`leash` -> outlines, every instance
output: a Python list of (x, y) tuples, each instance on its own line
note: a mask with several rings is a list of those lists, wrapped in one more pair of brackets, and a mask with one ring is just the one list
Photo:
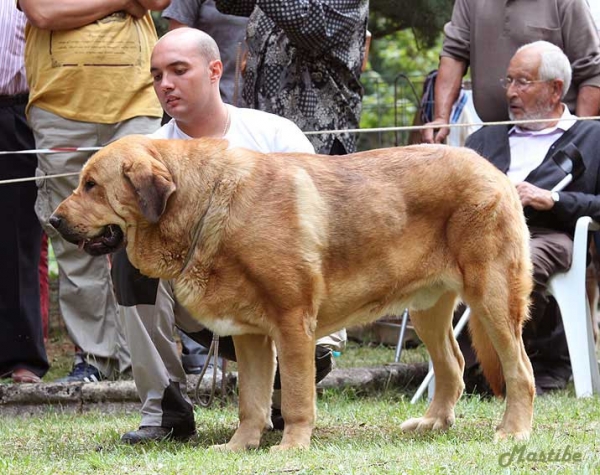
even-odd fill
[[(195, 400), (198, 405), (205, 408), (209, 408), (213, 403), (216, 393), (217, 380), (218, 362), (219, 336), (213, 333), (213, 338), (208, 351), (208, 354), (201, 371), (194, 392)], [(212, 379), (212, 383), (208, 394), (202, 395), (200, 392), (200, 385), (211, 363), (211, 357), (213, 358)], [(226, 387), (225, 366), (225, 361), (224, 359), (223, 368), (221, 374), (221, 394), (224, 395)]]

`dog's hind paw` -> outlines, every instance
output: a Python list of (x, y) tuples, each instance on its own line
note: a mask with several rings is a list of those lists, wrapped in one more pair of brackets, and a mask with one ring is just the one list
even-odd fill
[(428, 417), (412, 418), (402, 423), (400, 427), (403, 432), (416, 432), (421, 433), (431, 431), (445, 431), (454, 424), (454, 416), (442, 418), (440, 417)]

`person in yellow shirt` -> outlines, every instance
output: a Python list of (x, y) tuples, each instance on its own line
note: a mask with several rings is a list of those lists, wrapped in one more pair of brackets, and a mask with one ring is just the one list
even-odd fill
[[(161, 10), (169, 5), (170, 0), (88, 0), (84, 2), (65, 0), (18, 0), (17, 5), (27, 16), (25, 57), (26, 73), (30, 91), (26, 112), (38, 149), (66, 147), (98, 147), (132, 133), (149, 134), (160, 126), (162, 111), (153, 91), (151, 78), (148, 74), (150, 55), (157, 36), (149, 10)], [(52, 210), (77, 187), (78, 176), (44, 179), (45, 175), (79, 172), (90, 154), (82, 151), (56, 154), (38, 154), (38, 196), (35, 207), (39, 219), (51, 239), (59, 269), (59, 306), (68, 331), (78, 349), (71, 374), (59, 381), (94, 381), (114, 377), (131, 365), (118, 316), (118, 310), (110, 276), (109, 261), (105, 256), (90, 257), (59, 237), (47, 223)]]

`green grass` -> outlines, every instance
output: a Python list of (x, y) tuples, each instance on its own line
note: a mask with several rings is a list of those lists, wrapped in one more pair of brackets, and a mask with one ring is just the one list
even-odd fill
[[(414, 435), (400, 433), (399, 426), (405, 419), (423, 414), (425, 402), (413, 406), (408, 403), (410, 396), (392, 389), (375, 395), (364, 396), (363, 392), (348, 390), (326, 390), (318, 399), (318, 420), (310, 450), (271, 454), (268, 449), (280, 441), (281, 432), (266, 433), (260, 450), (240, 454), (220, 453), (210, 449), (211, 445), (227, 442), (237, 424), (237, 406), (229, 400), (224, 407), (195, 410), (199, 438), (189, 443), (164, 442), (137, 447), (122, 446), (119, 441), (121, 434), (139, 425), (139, 414), (133, 413), (67, 415), (52, 411), (42, 416), (0, 418), (0, 474), (257, 474), (374, 474), (553, 473), (600, 473), (599, 439), (600, 425), (599, 399), (575, 399), (571, 389), (536, 400), (536, 414), (532, 439), (526, 445), (526, 454), (552, 449), (563, 452), (567, 447), (583, 456), (582, 462), (515, 462), (505, 469), (499, 465), (499, 457), (521, 446), (511, 442), (493, 443), (494, 426), (499, 422), (503, 409), (502, 401), (463, 397), (456, 408), (457, 423), (449, 432), (442, 434)], [(382, 365), (393, 362), (396, 349), (380, 345), (349, 342), (347, 349), (336, 361), (338, 368)], [(426, 353), (422, 347), (403, 351), (402, 362), (426, 361)]]
[(457, 422), (451, 430), (442, 434), (415, 435), (403, 434), (399, 429), (401, 421), (424, 412), (425, 404), (410, 405), (406, 396), (391, 390), (367, 397), (359, 397), (354, 392), (329, 390), (320, 396), (318, 403), (319, 417), (310, 450), (271, 454), (268, 449), (280, 440), (281, 432), (267, 432), (260, 449), (243, 453), (220, 453), (209, 448), (212, 444), (225, 442), (233, 434), (237, 420), (236, 409), (232, 403), (221, 408), (196, 410), (199, 439), (188, 443), (164, 442), (129, 448), (119, 443), (120, 434), (137, 426), (139, 419), (137, 414), (104, 414), (64, 415), (52, 413), (42, 416), (0, 419), (0, 473), (5, 474), (228, 474), (413, 474), (551, 473), (596, 474), (600, 471), (599, 437), (600, 429), (600, 406), (598, 399), (575, 399), (568, 390), (537, 400), (533, 436), (525, 447), (525, 455), (552, 449), (563, 452), (567, 447), (583, 456), (581, 462), (514, 462), (506, 469), (499, 465), (499, 456), (521, 446), (510, 441), (493, 444), (494, 426), (498, 423), (503, 409), (502, 401), (463, 397), (457, 407)]
[[(399, 426), (405, 419), (421, 415), (426, 409), (425, 401), (411, 406), (410, 396), (393, 389), (366, 396), (359, 390), (327, 390), (319, 395), (317, 424), (310, 450), (271, 454), (268, 448), (280, 442), (281, 432), (266, 432), (259, 450), (236, 454), (216, 452), (209, 446), (226, 442), (232, 435), (237, 423), (237, 407), (231, 399), (222, 407), (195, 410), (199, 438), (189, 443), (164, 442), (135, 447), (124, 446), (119, 441), (121, 434), (138, 427), (139, 413), (90, 413), (75, 415), (50, 410), (42, 415), (11, 418), (0, 416), (0, 474), (46, 475), (65, 474), (184, 474), (326, 474), (497, 474), (600, 474), (600, 398), (576, 399), (571, 388), (536, 400), (533, 436), (527, 444), (516, 444), (511, 441), (493, 442), (494, 428), (499, 422), (504, 409), (503, 401), (464, 395), (457, 406), (455, 426), (446, 433), (419, 435), (401, 433)], [(395, 348), (375, 344), (362, 345), (350, 341), (347, 349), (336, 361), (338, 368), (383, 365), (394, 361)], [(551, 450), (562, 453), (568, 448), (573, 453), (581, 454), (583, 461), (528, 461), (527, 457)], [(499, 465), (500, 456), (522, 448), (525, 456), (521, 462), (513, 461), (507, 468)], [(426, 354), (422, 348), (403, 351), (402, 362), (426, 361)]]
[[(377, 366), (393, 363), (395, 356), (395, 347), (386, 346), (381, 344), (374, 343), (362, 344), (352, 341), (348, 341), (346, 349), (342, 353), (335, 361), (338, 368), (347, 368)], [(409, 363), (424, 362), (428, 361), (428, 354), (424, 346), (421, 345), (416, 348), (402, 350), (400, 363)]]

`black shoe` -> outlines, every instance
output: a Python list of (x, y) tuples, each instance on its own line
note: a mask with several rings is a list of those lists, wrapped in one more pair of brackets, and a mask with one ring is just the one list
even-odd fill
[(121, 438), (121, 442), (127, 444), (134, 445), (147, 442), (156, 441), (158, 442), (170, 440), (187, 441), (196, 435), (195, 429), (191, 432), (179, 432), (172, 428), (168, 428), (157, 426), (141, 426), (138, 430), (132, 431), (124, 434)]
[(271, 410), (271, 422), (273, 427), (271, 428), (274, 430), (283, 430), (285, 425), (283, 417), (280, 408), (272, 407)]
[(539, 370), (534, 373), (536, 391), (536, 395), (541, 396), (546, 394), (549, 392), (566, 388), (570, 378), (570, 375), (564, 373), (566, 372), (549, 370), (543, 371)]
[(316, 373), (315, 382), (318, 383), (324, 379), (332, 370), (334, 366), (333, 352), (330, 348), (318, 345), (317, 345), (315, 349), (315, 359)]
[[(332, 350), (327, 347), (317, 345), (315, 349), (315, 367), (316, 371), (315, 376), (315, 384), (317, 384), (321, 381), (331, 372), (334, 367), (334, 359)], [(277, 366), (274, 383), (274, 389), (281, 389), (280, 373), (279, 366)]]
[(94, 366), (85, 362), (82, 362), (74, 365), (72, 371), (66, 376), (62, 378), (56, 380), (55, 382), (60, 383), (83, 382), (98, 382), (104, 379), (102, 375), (98, 369)]
[(485, 398), (495, 396), (485, 377), (479, 364), (476, 364), (468, 368), (465, 368), (463, 377), (463, 381), (465, 385), (464, 392), (466, 394), (478, 395)]
[[(315, 366), (316, 370), (315, 377), (315, 383), (317, 384), (325, 378), (332, 370), (334, 366), (333, 352), (330, 348), (319, 345), (317, 345), (315, 349)], [(273, 406), (271, 408), (271, 422), (274, 430), (284, 430), (284, 420), (280, 408)], [(274, 385), (274, 389), (277, 390), (281, 389), (281, 384), (280, 379), (279, 368), (277, 368)]]

